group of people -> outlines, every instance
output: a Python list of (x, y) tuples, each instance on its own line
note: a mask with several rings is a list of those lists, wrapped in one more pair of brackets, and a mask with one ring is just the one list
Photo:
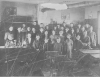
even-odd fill
[(5, 46), (7, 47), (11, 47), (15, 46), (20, 47), (28, 47), (36, 49), (38, 51), (42, 51), (40, 50), (47, 51), (58, 51), (58, 53), (62, 55), (63, 54), (68, 54), (68, 57), (71, 58), (72, 58), (72, 51), (74, 50), (78, 50), (83, 48), (85, 49), (89, 48), (90, 49), (96, 47), (96, 42), (97, 42), (96, 38), (96, 34), (93, 30), (93, 27), (91, 25), (87, 24), (83, 25), (79, 24), (76, 26), (75, 27), (73, 23), (72, 23), (69, 25), (68, 26), (65, 22), (61, 24), (56, 24), (50, 23), (50, 24), (46, 26), (45, 27), (43, 23), (42, 23), (39, 25), (35, 22), (34, 21), (31, 27), (27, 26), (29, 25), (23, 24), (22, 25), (22, 26), (17, 28), (17, 36), (16, 34), (17, 38), (15, 40), (14, 35), (15, 37), (13, 30), (14, 32), (14, 27), (12, 26), (10, 26), (8, 31), (5, 34), (5, 38), (4, 36), (5, 42)]

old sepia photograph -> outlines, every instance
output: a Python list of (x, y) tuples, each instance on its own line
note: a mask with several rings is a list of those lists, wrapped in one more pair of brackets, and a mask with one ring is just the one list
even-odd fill
[(94, 0), (41, 0), (0, 0), (0, 76), (11, 77), (64, 77), (100, 77), (100, 1)]

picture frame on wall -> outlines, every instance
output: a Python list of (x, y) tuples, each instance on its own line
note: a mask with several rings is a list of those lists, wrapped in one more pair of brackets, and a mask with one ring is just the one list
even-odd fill
[(93, 15), (92, 11), (91, 11), (88, 16), (89, 20), (90, 19), (94, 16)]
[(64, 20), (70, 20), (70, 13), (64, 14), (66, 13), (62, 13), (61, 15), (61, 19)]
[(69, 12), (66, 16), (66, 19), (69, 20), (70, 20), (70, 14)]
[(64, 20), (66, 20), (66, 15), (61, 15), (61, 19)]

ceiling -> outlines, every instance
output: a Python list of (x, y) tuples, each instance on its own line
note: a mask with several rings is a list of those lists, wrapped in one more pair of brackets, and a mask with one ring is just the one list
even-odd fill
[[(0, 1), (8, 1), (17, 2), (30, 3), (36, 4), (45, 3), (60, 3), (73, 4), (83, 2), (83, 0), (1, 0)], [(92, 1), (90, 0), (88, 0), (88, 1)], [(84, 0), (85, 2), (86, 0)], [(97, 0), (95, 0), (95, 1), (96, 1)]]
[(85, 0), (84, 1), (82, 0), (0, 0), (1, 1), (5, 1), (18, 2), (27, 3), (36, 4), (49, 3), (59, 3), (63, 4), (63, 3), (67, 4), (70, 8), (76, 7), (83, 6), (95, 5), (97, 5), (95, 4), (100, 5), (100, 1), (96, 0), (92, 1), (94, 0), (87, 0), (89, 1)]

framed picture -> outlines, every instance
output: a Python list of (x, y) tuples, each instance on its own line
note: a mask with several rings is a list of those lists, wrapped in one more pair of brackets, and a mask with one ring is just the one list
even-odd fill
[(69, 20), (70, 20), (70, 14), (69, 12), (66, 16), (66, 19)]
[(94, 16), (93, 15), (92, 11), (91, 11), (88, 16), (89, 20), (90, 19)]
[(61, 18), (63, 20), (70, 20), (70, 13), (63, 13), (62, 11)]

